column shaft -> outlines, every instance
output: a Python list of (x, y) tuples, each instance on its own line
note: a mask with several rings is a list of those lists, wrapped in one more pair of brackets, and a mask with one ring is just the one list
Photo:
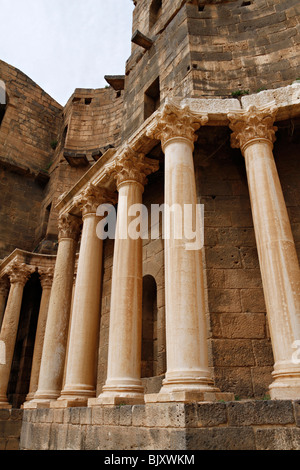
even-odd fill
[(275, 380), (271, 387), (271, 397), (276, 398), (287, 398), (290, 394), (294, 399), (295, 387), (299, 388), (296, 397), (300, 398), (300, 371), (299, 364), (294, 364), (292, 360), (294, 351), (293, 346), (295, 341), (300, 340), (300, 274), (298, 260), (289, 219), (270, 143), (266, 141), (249, 145), (244, 151), (256, 238), (266, 305), (268, 316), (275, 362), (273, 375)]
[[(202, 249), (187, 250), (186, 245), (189, 241), (185, 238), (182, 224), (182, 239), (176, 239), (179, 227), (174, 224), (171, 218), (166, 218), (165, 233), (171, 235), (165, 239), (165, 277), (166, 299), (166, 328), (167, 350), (167, 372), (162, 391), (186, 391), (191, 390), (202, 391), (213, 391), (213, 383), (208, 365), (207, 338), (207, 329), (205, 311), (205, 297), (203, 271)], [(170, 208), (176, 204), (181, 208), (181, 213), (184, 214), (184, 205), (190, 205), (195, 213), (197, 204), (194, 169), (192, 143), (186, 139), (180, 138), (173, 138), (165, 146), (165, 205)], [(177, 222), (184, 223), (184, 217)]]
[(101, 289), (102, 269), (102, 257), (103, 241), (98, 238), (96, 234), (97, 224), (99, 220), (94, 213), (83, 216), (83, 226), (73, 304), (72, 320), (70, 334), (66, 378), (64, 389), (60, 399), (86, 400), (90, 397), (95, 396), (95, 385), (96, 359), (99, 330)]
[(112, 290), (110, 320), (108, 364), (107, 381), (102, 391), (126, 397), (144, 393), (140, 377), (141, 371), (141, 323), (142, 301), (142, 240), (129, 238), (120, 239), (120, 233), (127, 229), (128, 225), (127, 214), (127, 208), (134, 204), (142, 204), (143, 185), (136, 182), (129, 182), (122, 185), (119, 189), (119, 200), (116, 233), (112, 280)]
[(269, 325), (275, 362), (273, 375), (274, 381), (270, 386), (271, 399), (300, 399), (300, 365), (298, 360), (294, 360), (295, 347), (299, 347), (300, 335), (300, 270), (288, 215), (273, 155), (273, 144), (276, 139), (275, 135), (277, 128), (273, 126), (278, 109), (272, 105), (260, 109), (253, 106), (243, 113), (229, 114), (232, 130), (231, 143), (233, 147), (240, 147), (245, 159), (254, 226)]
[[(39, 377), (38, 389), (34, 396), (33, 402), (37, 403), (40, 402), (48, 404), (51, 401), (57, 399), (60, 395), (62, 387), (66, 350), (72, 291), (75, 261), (78, 239), (79, 221), (68, 215), (60, 220), (61, 226), (57, 256), (55, 267), (54, 276), (49, 305), (43, 348)], [(23, 405), (27, 407), (32, 406), (32, 402), (28, 402)]]

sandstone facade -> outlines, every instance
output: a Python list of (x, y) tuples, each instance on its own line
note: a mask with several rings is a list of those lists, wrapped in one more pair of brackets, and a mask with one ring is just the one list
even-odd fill
[[(0, 142), (1, 187), (0, 294), (1, 344), (5, 344), (5, 360), (0, 365), (0, 406), (5, 414), (23, 408), (21, 448), (132, 449), (159, 449), (241, 448), (261, 448), (259, 436), (266, 436), (265, 447), (299, 449), (300, 354), (299, 193), (299, 127), (300, 95), (298, 50), (300, 13), (298, 2), (273, 0), (229, 1), (136, 0), (133, 18), (132, 52), (122, 76), (106, 76), (109, 87), (97, 90), (77, 89), (63, 108), (22, 73), (0, 61), (0, 77), (6, 88), (6, 103), (1, 105)], [(164, 225), (171, 237), (164, 239), (161, 225), (155, 239), (148, 234), (144, 239), (121, 238), (119, 230), (128, 230), (131, 221), (124, 200), (130, 205), (143, 203), (151, 215), (152, 205), (204, 206), (204, 246), (190, 250), (176, 238), (176, 225)], [(101, 218), (96, 210), (103, 203), (117, 206), (117, 231), (114, 239), (100, 239), (96, 229)], [(12, 417), (4, 415), (2, 428), (10, 428)], [(213, 421), (199, 424), (201, 413)], [(108, 442), (104, 435), (109, 431), (115, 436)], [(268, 409), (275, 410), (276, 418), (269, 418)], [(145, 441), (135, 441), (141, 431)], [(6, 446), (14, 445), (4, 436)], [(157, 424), (160, 413), (166, 418)]]

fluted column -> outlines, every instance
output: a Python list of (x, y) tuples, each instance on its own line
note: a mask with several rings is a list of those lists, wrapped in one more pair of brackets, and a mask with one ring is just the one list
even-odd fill
[(27, 265), (19, 263), (15, 261), (7, 268), (7, 274), (10, 280), (10, 289), (7, 303), (4, 315), (0, 336), (0, 342), (4, 344), (5, 354), (5, 364), (1, 363), (0, 366), (0, 408), (9, 408), (10, 406), (7, 399), (7, 390), (10, 374), (14, 351), (18, 328), (20, 314), (22, 302), (24, 287), (31, 274), (32, 270)]
[(299, 265), (289, 219), (273, 155), (273, 145), (277, 128), (274, 126), (277, 110), (274, 106), (269, 108), (259, 109), (252, 107), (243, 113), (229, 114), (230, 126), (233, 131), (232, 138), (232, 147), (240, 147), (245, 159), (254, 226), (266, 305), (275, 362), (273, 374), (274, 381), (270, 386), (271, 399), (300, 399), (300, 362), (293, 360), (295, 348), (299, 344), (300, 336), (300, 276)]
[(50, 401), (57, 399), (60, 395), (62, 387), (66, 350), (67, 338), (72, 292), (75, 258), (81, 220), (69, 214), (64, 214), (59, 219), (59, 243), (48, 312), (43, 348), (39, 377), (38, 389), (32, 401), (24, 403), (24, 407), (27, 408), (38, 406), (49, 406)]
[(136, 204), (142, 204), (142, 196), (147, 175), (158, 170), (158, 163), (154, 160), (147, 159), (142, 155), (138, 155), (129, 149), (126, 149), (117, 162), (114, 169), (118, 192), (119, 191), (117, 222), (114, 253), (112, 282), (109, 340), (107, 381), (98, 400), (104, 403), (117, 403), (120, 399), (124, 402), (143, 402), (143, 387), (141, 381), (141, 337), (142, 315), (142, 241), (140, 237), (131, 237), (128, 228), (133, 218), (128, 215), (131, 207)]
[(0, 281), (0, 331), (3, 320), (4, 313), (5, 311), (5, 307), (7, 299), (9, 288), (9, 284), (7, 278), (1, 278)]
[(43, 347), (48, 311), (51, 291), (53, 280), (54, 269), (50, 267), (50, 268), (40, 271), (40, 280), (42, 289), (42, 293), (37, 326), (35, 340), (34, 350), (32, 362), (31, 374), (29, 391), (25, 401), (29, 401), (33, 399), (38, 387), (39, 374), (41, 362)]
[(100, 220), (96, 213), (98, 207), (102, 204), (116, 202), (113, 194), (104, 189), (95, 187), (91, 183), (84, 192), (75, 199), (74, 204), (82, 209), (83, 226), (74, 295), (71, 327), (70, 332), (65, 385), (58, 403), (54, 406), (85, 406), (89, 398), (96, 396), (96, 363), (100, 317), (100, 310), (102, 275), (102, 262), (103, 240), (97, 236), (97, 226)]
[[(209, 399), (214, 400), (220, 398), (220, 392), (214, 385), (208, 362), (207, 328), (206, 321), (203, 257), (202, 248), (198, 243), (194, 248), (188, 249), (191, 240), (187, 239), (184, 229), (181, 225), (188, 221), (184, 218), (175, 220), (165, 214), (165, 265), (167, 369), (163, 386), (158, 397), (153, 400), (174, 401), (187, 401), (194, 398), (198, 400)], [(165, 204), (167, 209), (174, 207), (179, 209), (179, 214), (185, 214), (185, 206), (189, 207), (195, 218), (197, 201), (193, 157), (194, 143), (196, 139), (195, 131), (208, 121), (207, 115), (192, 115), (188, 108), (180, 108), (169, 101), (158, 115), (155, 123), (148, 131), (148, 135), (161, 140), (162, 146), (165, 156)], [(195, 229), (199, 241), (202, 237), (199, 232), (200, 227), (198, 223)], [(153, 399), (149, 396), (148, 401)]]

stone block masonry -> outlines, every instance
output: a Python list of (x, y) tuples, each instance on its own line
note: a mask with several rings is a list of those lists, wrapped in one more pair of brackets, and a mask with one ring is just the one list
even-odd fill
[(22, 417), (23, 415), (22, 410), (16, 409), (12, 409), (10, 410), (0, 410), (0, 450), (19, 450), (19, 445), (20, 435), (22, 423)]
[(174, 404), (167, 403), (130, 406), (126, 405), (86, 408), (46, 409), (24, 410), (20, 444), (20, 450), (126, 450), (282, 450), (300, 450), (300, 401), (281, 401), (253, 401), (206, 403)]

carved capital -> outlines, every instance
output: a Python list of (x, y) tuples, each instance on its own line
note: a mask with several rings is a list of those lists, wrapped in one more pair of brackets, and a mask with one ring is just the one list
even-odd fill
[(157, 114), (153, 124), (148, 127), (147, 136), (161, 141), (163, 150), (164, 150), (167, 142), (171, 139), (178, 138), (178, 137), (187, 139), (193, 146), (197, 139), (196, 132), (200, 127), (208, 122), (208, 116), (205, 114), (193, 114), (190, 110), (188, 106), (179, 106), (170, 100), (168, 100), (163, 107)]
[(72, 239), (76, 241), (78, 240), (80, 231), (81, 219), (71, 215), (72, 214), (66, 213), (68, 214), (63, 214), (59, 217), (58, 224), (59, 233), (58, 238), (59, 241), (64, 238), (68, 238)]
[(113, 204), (117, 202), (117, 198), (115, 194), (111, 192), (104, 188), (98, 187), (89, 182), (89, 184), (82, 193), (74, 198), (74, 206), (82, 208), (81, 209), (83, 217), (88, 214), (96, 214), (98, 206), (105, 203), (111, 203)]
[(42, 288), (50, 288), (52, 287), (54, 272), (54, 268), (52, 267), (50, 267), (44, 270), (40, 270), (40, 280)]
[(24, 263), (22, 263), (15, 260), (7, 267), (6, 273), (10, 279), (10, 283), (13, 284), (19, 283), (20, 284), (25, 285), (28, 280), (30, 276), (34, 271), (34, 268), (30, 267)]
[(274, 124), (277, 112), (277, 108), (275, 106), (271, 106), (264, 108), (257, 108), (254, 106), (250, 106), (247, 111), (230, 113), (228, 115), (230, 122), (229, 127), (233, 132), (231, 136), (231, 146), (234, 148), (240, 148), (243, 154), (248, 145), (258, 140), (264, 140), (269, 142), (272, 146), (276, 139), (275, 132), (276, 134), (277, 128)]
[(144, 154), (139, 154), (133, 151), (130, 147), (126, 147), (120, 156), (110, 165), (109, 170), (112, 176), (115, 178), (116, 182), (117, 188), (125, 182), (133, 181), (140, 184), (144, 187), (147, 183), (147, 176), (152, 173), (158, 171), (159, 167), (159, 161), (146, 158)]

